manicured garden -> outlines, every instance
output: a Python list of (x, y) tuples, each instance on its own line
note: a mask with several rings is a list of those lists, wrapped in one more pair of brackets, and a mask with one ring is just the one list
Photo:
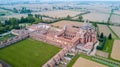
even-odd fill
[(40, 67), (50, 59), (62, 49), (55, 46), (42, 42), (34, 40), (30, 38), (27, 39), (26, 39), (22, 41), (7, 47), (2, 49), (0, 49), (0, 59), (4, 60), (6, 62), (14, 67)]

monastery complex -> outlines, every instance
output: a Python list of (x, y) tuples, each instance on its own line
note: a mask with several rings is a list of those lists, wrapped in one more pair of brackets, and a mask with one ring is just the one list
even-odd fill
[(59, 47), (63, 49), (52, 58), (41, 67), (54, 67), (55, 64), (62, 59), (63, 59), (63, 58), (67, 52), (71, 51), (72, 47), (73, 48), (77, 49), (78, 48), (85, 53), (89, 55), (92, 55), (94, 51), (93, 50), (97, 48), (94, 47), (97, 42), (97, 33), (96, 29), (89, 23), (85, 22), (81, 25), (79, 26), (73, 26), (68, 24), (64, 25), (64, 27), (62, 29), (56, 28), (53, 26), (49, 24), (46, 24), (42, 23), (36, 24), (29, 26), (25, 29), (19, 30), (12, 30), (12, 33), (16, 35), (17, 35), (17, 36), (8, 40), (5, 41), (7, 42), (1, 42), (0, 48), (1, 46), (1, 48), (11, 44), (17, 42), (21, 40), (29, 37), (34, 39), (48, 43)]

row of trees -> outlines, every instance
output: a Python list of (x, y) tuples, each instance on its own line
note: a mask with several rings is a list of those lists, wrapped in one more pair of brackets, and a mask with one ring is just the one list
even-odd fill
[(22, 8), (18, 10), (15, 8), (13, 8), (13, 12), (18, 13), (31, 13), (33, 11), (29, 9), (26, 9), (26, 7), (22, 7)]
[(24, 18), (25, 17), (21, 17), (21, 19), (13, 18), (8, 19), (10, 20), (5, 20), (5, 22), (4, 23), (0, 22), (0, 34), (11, 30), (14, 29), (20, 29), (21, 27), (20, 28), (19, 24), (24, 23), (28, 23), (32, 24), (41, 22), (42, 20), (42, 16), (38, 15), (34, 15), (34, 17), (32, 14), (28, 14), (28, 17)]
[[(99, 50), (103, 50), (104, 46), (105, 46), (106, 40), (107, 38), (104, 36), (103, 31), (100, 35), (100, 37), (98, 34), (98, 38), (101, 43), (99, 43), (101, 44), (97, 46), (98, 51)], [(108, 40), (109, 38), (111, 41), (112, 37), (112, 35), (111, 32), (108, 36)]]

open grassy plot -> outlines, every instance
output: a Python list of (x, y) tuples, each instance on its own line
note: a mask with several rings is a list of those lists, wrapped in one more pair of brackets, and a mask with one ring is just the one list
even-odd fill
[(9, 64), (10, 64), (14, 67), (40, 67), (50, 59), (52, 58), (50, 57), (53, 57), (56, 53), (60, 51), (61, 49), (52, 45), (50, 45), (46, 43), (38, 41), (28, 38), (28, 39), (22, 41), (15, 44), (2, 49), (0, 49), (0, 59), (1, 59), (8, 63)]
[(103, 49), (103, 51), (108, 52), (110, 55), (112, 50), (114, 39), (108, 40), (110, 39), (106, 39), (106, 41), (105, 45)]

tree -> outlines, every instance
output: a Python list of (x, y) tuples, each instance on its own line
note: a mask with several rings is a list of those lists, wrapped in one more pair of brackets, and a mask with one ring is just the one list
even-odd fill
[(13, 8), (13, 12), (18, 13), (18, 10), (15, 8)]
[(108, 37), (108, 39), (112, 39), (112, 34), (110, 33)]
[(100, 35), (100, 38), (103, 38), (104, 36), (103, 31)]
[(23, 17), (22, 16), (19, 23), (23, 23), (27, 22), (27, 19)]
[(78, 17), (79, 21), (82, 21), (83, 17), (81, 15)]
[(33, 14), (28, 14), (28, 18), (29, 16), (33, 17)]
[(97, 22), (95, 22), (91, 24), (94, 26), (97, 27)]
[(30, 16), (29, 16), (25, 19), (27, 19), (27, 22), (33, 24), (31, 23), (35, 22), (35, 18)]
[(69, 14), (67, 17), (67, 20), (70, 20), (71, 18)]

